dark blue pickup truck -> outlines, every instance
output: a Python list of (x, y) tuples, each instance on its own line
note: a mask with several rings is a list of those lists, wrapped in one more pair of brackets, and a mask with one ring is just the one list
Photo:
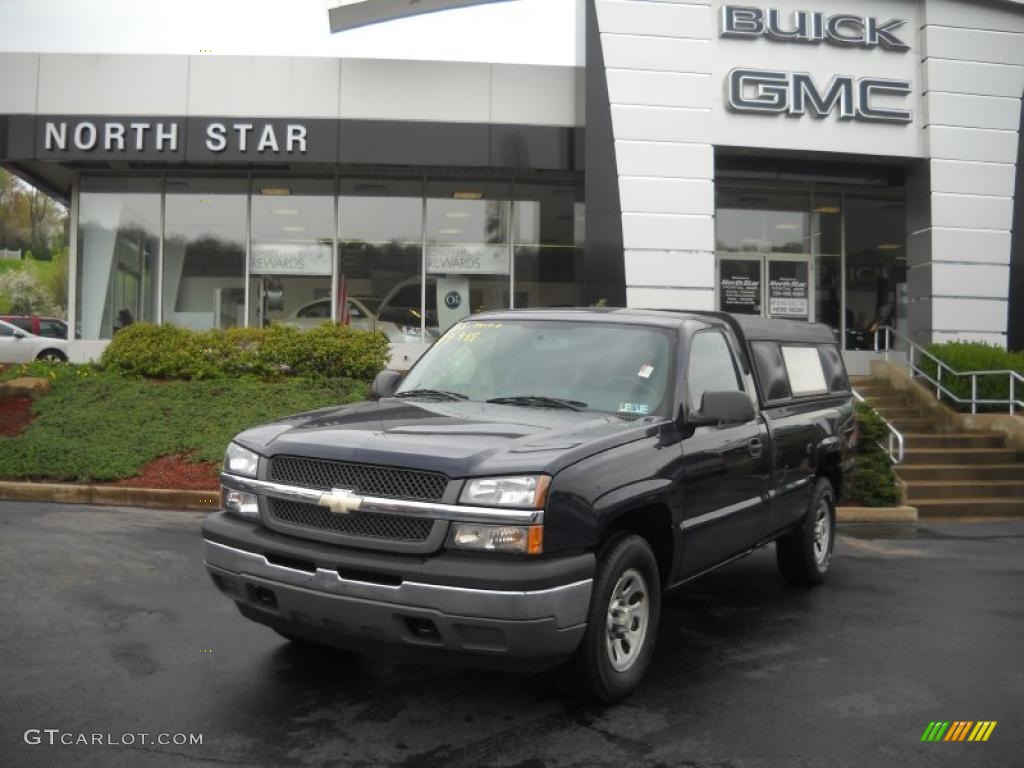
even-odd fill
[(460, 322), (441, 337), (405, 376), (386, 370), (374, 381), (372, 401), (306, 413), (244, 431), (229, 447), (222, 472), (223, 510), (210, 515), (203, 526), (206, 565), (216, 585), (248, 617), (291, 639), (377, 653), (405, 650), (536, 669), (570, 661), (591, 697), (610, 703), (636, 689), (652, 657), (663, 592), (774, 541), (781, 575), (792, 583), (822, 582), (831, 564), (837, 498), (846, 485), (856, 433), (851, 391), (833, 331), (822, 325), (712, 313), (613, 309), (553, 309), (485, 313)]

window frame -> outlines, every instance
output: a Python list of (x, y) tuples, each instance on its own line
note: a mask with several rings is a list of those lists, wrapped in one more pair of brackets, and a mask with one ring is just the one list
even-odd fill
[(693, 414), (699, 412), (699, 404), (694, 407), (690, 393), (690, 382), (689, 378), (692, 368), (694, 344), (701, 334), (717, 333), (722, 338), (729, 354), (738, 387), (737, 391), (741, 392), (749, 396), (741, 367), (737, 366), (738, 360), (737, 351), (730, 342), (729, 335), (724, 328), (713, 326), (699, 329), (690, 335), (687, 346), (685, 370), (682, 380), (682, 388), (681, 399), (687, 414)]

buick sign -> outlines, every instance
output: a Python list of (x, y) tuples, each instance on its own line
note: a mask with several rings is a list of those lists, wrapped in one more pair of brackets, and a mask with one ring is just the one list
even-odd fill
[(789, 19), (783, 19), (781, 12), (775, 9), (762, 9), (755, 7), (725, 5), (721, 11), (722, 36), (729, 37), (752, 38), (763, 37), (777, 42), (824, 43), (845, 47), (877, 48), (890, 51), (905, 52), (911, 48), (893, 32), (906, 23), (904, 19), (892, 19), (882, 22), (875, 18), (842, 13), (827, 16), (820, 12), (794, 11)]

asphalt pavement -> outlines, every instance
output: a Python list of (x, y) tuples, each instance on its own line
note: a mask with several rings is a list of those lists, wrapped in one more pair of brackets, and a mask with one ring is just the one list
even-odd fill
[[(758, 552), (666, 597), (655, 660), (644, 687), (625, 703), (605, 709), (580, 702), (562, 675), (525, 676), (306, 651), (243, 619), (209, 581), (203, 568), (197, 514), (0, 501), (0, 766), (379, 766), (553, 768), (557, 766), (1020, 766), (1024, 739), (1024, 520), (842, 528), (829, 582), (812, 591), (786, 587), (778, 577), (772, 550)], [(998, 721), (988, 743), (921, 743), (922, 732), (932, 720)]]

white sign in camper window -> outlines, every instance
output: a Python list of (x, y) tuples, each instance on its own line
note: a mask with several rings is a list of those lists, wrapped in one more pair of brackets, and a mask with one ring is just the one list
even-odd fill
[(782, 352), (793, 396), (797, 396), (827, 392), (828, 388), (820, 358), (817, 348), (812, 346), (803, 347), (783, 346)]

